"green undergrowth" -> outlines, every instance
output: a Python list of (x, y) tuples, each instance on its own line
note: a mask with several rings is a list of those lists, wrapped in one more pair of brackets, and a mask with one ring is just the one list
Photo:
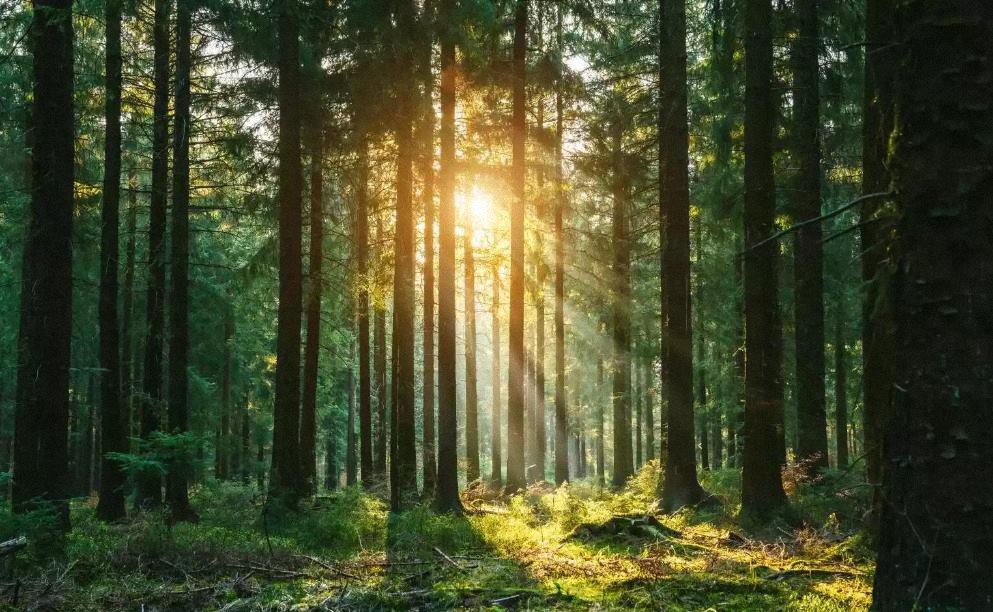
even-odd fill
[[(704, 473), (701, 484), (720, 502), (662, 517), (653, 511), (659, 469), (654, 463), (641, 470), (622, 492), (604, 491), (592, 483), (535, 486), (525, 493), (505, 498), (484, 487), (470, 490), (464, 497), (466, 517), (439, 515), (422, 505), (400, 514), (390, 514), (383, 499), (354, 488), (309, 500), (293, 511), (268, 502), (251, 487), (225, 483), (196, 488), (194, 501), (202, 519), (196, 524), (169, 525), (161, 512), (140, 513), (123, 524), (107, 525), (95, 520), (92, 500), (75, 501), (65, 555), (54, 562), (30, 550), (20, 556), (0, 593), (2, 606), (84, 610), (342, 610), (473, 609), (860, 610), (868, 608), (873, 559), (859, 530), (858, 508), (862, 503), (844, 474), (791, 488), (792, 507), (802, 521), (746, 528), (736, 522), (738, 477), (734, 470)], [(658, 526), (635, 532), (602, 533), (600, 527), (620, 515), (640, 522), (647, 513), (659, 520)], [(0, 514), (0, 532), (13, 533), (26, 527), (8, 514)]]

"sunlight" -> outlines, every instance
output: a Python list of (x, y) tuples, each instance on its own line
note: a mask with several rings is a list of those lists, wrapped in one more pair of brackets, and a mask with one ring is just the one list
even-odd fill
[(489, 228), (492, 222), (492, 196), (475, 184), (468, 193), (460, 193), (456, 203), (459, 217), (465, 222), (469, 222), (476, 231)]

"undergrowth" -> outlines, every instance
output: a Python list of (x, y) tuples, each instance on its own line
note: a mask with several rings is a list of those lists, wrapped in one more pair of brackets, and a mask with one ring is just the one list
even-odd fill
[[(92, 500), (79, 500), (72, 505), (73, 530), (68, 536), (63, 557), (51, 557), (32, 544), (6, 572), (0, 607), (87, 610), (238, 610), (495, 609), (840, 610), (868, 609), (872, 567), (871, 554), (860, 531), (861, 491), (847, 474), (827, 473), (818, 482), (802, 483), (791, 491), (791, 503), (803, 522), (746, 529), (737, 523), (739, 475), (731, 469), (703, 473), (702, 484), (718, 502), (664, 516), (654, 514), (659, 468), (655, 462), (642, 469), (621, 492), (610, 492), (588, 482), (534, 486), (526, 493), (505, 497), (478, 488), (479, 497), (464, 500), (472, 511), (465, 517), (438, 515), (423, 505), (394, 516), (382, 499), (355, 487), (310, 500), (293, 511), (268, 502), (253, 487), (218, 482), (196, 488), (193, 502), (202, 516), (199, 523), (169, 525), (164, 512), (142, 512), (121, 524), (106, 525), (95, 519)], [(33, 541), (44, 542), (46, 516), (16, 516), (0, 511), (0, 537), (24, 533)], [(603, 533), (618, 515), (635, 525), (648, 520), (646, 531)]]

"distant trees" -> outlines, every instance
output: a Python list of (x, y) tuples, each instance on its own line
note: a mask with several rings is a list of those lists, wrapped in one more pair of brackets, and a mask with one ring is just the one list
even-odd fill
[(993, 470), (993, 391), (989, 372), (993, 343), (988, 327), (993, 301), (989, 267), (993, 246), (990, 190), (993, 185), (993, 109), (990, 105), (989, 78), (993, 71), (993, 8), (987, 2), (959, 0), (939, 3), (896, 3), (894, 17), (905, 58), (895, 74), (893, 138), (889, 164), (898, 219), (895, 234), (899, 256), (893, 285), (897, 344), (893, 388), (894, 403), (885, 443), (882, 515), (872, 608), (880, 610), (935, 609), (981, 610), (993, 604), (989, 575), (993, 554), (990, 544), (988, 508), (993, 507), (993, 489), (976, 484)]

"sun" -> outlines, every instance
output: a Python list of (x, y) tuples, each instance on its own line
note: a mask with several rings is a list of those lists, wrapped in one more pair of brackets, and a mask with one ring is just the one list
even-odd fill
[(467, 194), (462, 194), (458, 202), (461, 214), (464, 220), (470, 223), (476, 231), (490, 227), (492, 221), (493, 209), (492, 197), (489, 193), (477, 186), (473, 186)]

